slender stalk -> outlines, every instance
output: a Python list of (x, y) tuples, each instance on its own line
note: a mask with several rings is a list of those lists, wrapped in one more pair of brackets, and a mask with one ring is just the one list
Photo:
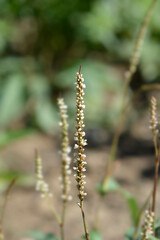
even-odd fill
[(2, 226), (0, 226), (0, 240), (4, 240), (3, 229), (2, 231)]
[(82, 215), (83, 223), (84, 227), (85, 235), (86, 240), (89, 240), (89, 236), (86, 223), (85, 214), (83, 208), (83, 203), (81, 200), (80, 207)]
[(63, 205), (62, 214), (60, 228), (61, 236), (61, 240), (64, 240), (65, 239), (64, 234), (64, 224), (65, 220), (66, 206), (66, 201), (63, 201)]
[(157, 1), (158, 0), (153, 0), (150, 6), (149, 7), (147, 12), (142, 23), (139, 33), (137, 37), (134, 49), (133, 54), (131, 59), (129, 68), (125, 75), (125, 84), (123, 94), (123, 99), (122, 104), (124, 104), (126, 97), (129, 85), (131, 81), (133, 74), (136, 72), (139, 61), (140, 56), (142, 47), (144, 40), (145, 35), (147, 30), (148, 24), (150, 20), (152, 11)]
[(64, 225), (61, 221), (60, 228), (60, 232), (61, 240), (64, 240)]
[(146, 209), (152, 196), (152, 190), (151, 192), (146, 200), (144, 204), (140, 210), (138, 216), (138, 218), (137, 223), (135, 227), (135, 231), (133, 236), (133, 240), (136, 240), (137, 239), (140, 226), (142, 217), (144, 212), (145, 212)]
[(61, 240), (64, 240), (64, 214), (63, 214), (61, 219), (60, 217), (56, 211), (51, 201), (51, 198), (45, 194), (45, 197), (44, 197), (52, 212), (59, 226), (60, 230), (60, 234)]
[(157, 162), (156, 160), (155, 172), (154, 181), (153, 196), (152, 207), (152, 211), (155, 212), (156, 200), (157, 185), (158, 179), (158, 173), (159, 165), (159, 161)]
[(154, 140), (152, 141), (154, 141), (155, 153), (155, 169), (154, 180), (153, 191), (152, 208), (152, 212), (155, 212), (156, 200), (157, 187), (158, 179), (159, 163), (159, 149), (158, 149), (156, 136), (154, 136)]
[(55, 217), (55, 218), (57, 221), (59, 225), (61, 225), (61, 221), (62, 222), (60, 217), (56, 211), (51, 201), (51, 198), (50, 197), (46, 195), (44, 198), (50, 207), (50, 208), (52, 212)]
[(7, 205), (10, 195), (12, 189), (16, 182), (17, 178), (14, 178), (9, 185), (6, 191), (4, 201), (3, 203), (2, 210), (0, 218), (0, 240), (3, 240), (4, 239), (3, 228), (3, 223), (5, 215)]
[(142, 23), (135, 45), (132, 57), (131, 58), (130, 65), (127, 72), (126, 70), (126, 72), (124, 80), (125, 84), (124, 86), (122, 100), (122, 104), (119, 118), (118, 119), (118, 123), (113, 139), (109, 156), (109, 161), (104, 178), (103, 183), (104, 188), (105, 186), (108, 181), (110, 171), (111, 172), (113, 161), (115, 160), (118, 144), (120, 135), (122, 130), (125, 117), (127, 102), (126, 103), (129, 85), (134, 74), (136, 72), (139, 61), (141, 51), (144, 39), (148, 25), (148, 24), (150, 20), (152, 11), (157, 1), (158, 0), (153, 0), (150, 6), (149, 7), (147, 12)]
[(155, 167), (154, 182), (153, 187), (152, 204), (152, 212), (154, 212), (155, 214), (156, 200), (157, 185), (158, 179), (159, 161), (159, 131), (158, 127), (157, 112), (157, 102), (156, 98), (152, 97), (151, 99), (150, 116), (150, 127), (152, 131), (153, 136), (153, 140), (155, 152)]
[(65, 219), (66, 207), (66, 201), (63, 201), (63, 206), (62, 217), (62, 221), (63, 223)]
[(152, 214), (154, 215), (153, 228), (153, 237), (155, 234), (155, 220), (156, 202), (157, 186), (158, 180), (158, 176), (159, 164), (160, 158), (159, 160), (160, 146), (159, 137), (160, 135), (158, 127), (157, 112), (157, 102), (156, 98), (152, 97), (151, 99), (150, 116), (150, 128), (152, 131), (153, 136), (153, 140), (155, 152), (155, 168), (154, 181), (153, 185), (152, 200)]
[(8, 201), (11, 191), (17, 180), (17, 178), (14, 178), (9, 185), (5, 194), (5, 198), (3, 204), (1, 215), (0, 220), (0, 225), (2, 226), (5, 214)]
[(140, 91), (156, 90), (160, 90), (160, 84), (145, 84), (141, 86), (137, 91), (138, 94)]

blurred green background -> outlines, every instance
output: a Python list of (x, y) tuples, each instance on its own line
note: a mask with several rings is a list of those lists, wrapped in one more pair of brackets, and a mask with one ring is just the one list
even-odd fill
[[(123, 74), (128, 65), (130, 57), (132, 53), (135, 40), (143, 18), (151, 0), (70, 0), (64, 1), (56, 0), (0, 0), (0, 111), (0, 127), (2, 142), (32, 129), (38, 129), (50, 134), (54, 133), (57, 125), (58, 118), (56, 100), (59, 93), (62, 93), (69, 108), (70, 121), (74, 121), (75, 107), (75, 98), (74, 85), (76, 74), (81, 63), (87, 87), (85, 99), (87, 112), (86, 110), (87, 125), (91, 127), (102, 127), (109, 128), (114, 126), (120, 109), (121, 98), (123, 86)], [(152, 16), (147, 33), (140, 63), (136, 76), (135, 83), (131, 83), (132, 90), (136, 89), (143, 83), (150, 83), (159, 82), (160, 66), (160, 31), (159, 16), (160, 2), (158, 2)]]

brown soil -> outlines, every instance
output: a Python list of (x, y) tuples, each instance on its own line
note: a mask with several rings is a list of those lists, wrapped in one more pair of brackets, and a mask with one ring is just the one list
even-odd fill
[[(124, 239), (124, 234), (126, 230), (132, 226), (131, 220), (125, 200), (117, 193), (111, 193), (101, 199), (95, 191), (95, 185), (102, 180), (106, 166), (108, 148), (104, 146), (100, 146), (99, 148), (89, 149), (86, 150), (88, 163), (87, 168), (87, 181), (86, 190), (88, 194), (84, 203), (89, 230), (96, 225), (100, 230), (104, 239), (113, 240), (119, 240)], [(11, 197), (9, 202), (7, 208), (4, 224), (5, 240), (29, 240), (26, 233), (33, 230), (39, 230), (45, 232), (52, 232), (59, 236), (59, 228), (47, 205), (35, 190), (34, 183), (26, 187), (16, 185), (12, 191)], [(44, 174), (54, 194), (53, 201), (59, 212), (61, 210), (60, 189), (60, 184), (58, 178), (60, 174), (60, 157), (58, 154), (58, 143), (59, 139), (52, 139), (39, 134), (35, 134), (22, 139), (18, 140), (1, 150), (1, 158), (4, 163), (4, 167), (14, 171), (19, 171), (34, 177), (34, 152), (35, 148), (39, 149), (40, 153), (44, 160)], [(114, 174), (115, 179), (127, 190), (131, 192), (136, 197), (139, 204), (142, 205), (152, 189), (152, 178), (143, 178), (142, 171), (146, 169), (150, 169), (153, 165), (154, 158), (152, 154), (148, 155), (147, 148), (145, 153), (139, 157), (134, 155), (128, 156), (121, 154), (119, 160), (119, 164)], [(83, 228), (80, 210), (77, 204), (77, 191), (74, 178), (72, 178), (72, 189), (73, 201), (68, 204), (66, 228), (66, 240), (79, 239), (83, 232)], [(160, 196), (158, 196), (158, 201), (160, 200)]]

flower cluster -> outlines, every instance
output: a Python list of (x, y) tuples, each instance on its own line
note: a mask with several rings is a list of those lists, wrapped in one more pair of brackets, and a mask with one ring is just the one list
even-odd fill
[(150, 115), (151, 116), (150, 123), (150, 129), (151, 129), (154, 136), (156, 136), (158, 132), (158, 128), (157, 128), (158, 126), (157, 115), (156, 111), (157, 107), (157, 102), (156, 98), (152, 97), (151, 100)]
[(62, 136), (61, 154), (62, 164), (62, 173), (60, 177), (61, 183), (62, 193), (62, 197), (63, 201), (71, 200), (72, 198), (73, 197), (69, 195), (70, 185), (69, 175), (71, 174), (70, 163), (71, 163), (71, 159), (69, 155), (71, 149), (69, 145), (68, 131), (68, 127), (67, 118), (68, 118), (67, 111), (67, 105), (64, 104), (64, 102), (63, 98), (59, 97), (58, 100), (58, 105), (60, 110), (60, 114), (61, 120), (59, 124), (61, 126)]
[(155, 216), (154, 212), (150, 211), (147, 210), (145, 215), (145, 219), (144, 224), (142, 227), (142, 231), (141, 236), (142, 234), (142, 239), (140, 240), (148, 240), (151, 234), (152, 235), (154, 234), (154, 230)]
[(42, 160), (38, 154), (36, 154), (36, 160), (35, 158), (36, 164), (35, 162), (36, 170), (36, 190), (40, 192), (41, 193), (41, 197), (43, 198), (48, 197), (52, 197), (52, 193), (49, 192), (49, 188), (48, 184), (44, 181), (44, 179), (42, 171)]
[(84, 146), (88, 145), (86, 139), (84, 139), (85, 135), (85, 133), (83, 130), (84, 126), (85, 128), (84, 121), (84, 114), (83, 110), (85, 107), (83, 98), (84, 94), (84, 90), (82, 90), (86, 87), (84, 83), (84, 79), (79, 71), (77, 74), (76, 84), (77, 96), (77, 110), (76, 121), (77, 123), (75, 137), (76, 145), (75, 143), (74, 149), (77, 149), (77, 153), (75, 153), (75, 161), (74, 159), (75, 165), (74, 169), (76, 172), (75, 176), (77, 183), (77, 187), (79, 191), (78, 197), (79, 195), (80, 202), (82, 202), (87, 193), (84, 192), (84, 184), (86, 183), (84, 179), (87, 176), (83, 175), (86, 170), (85, 165), (87, 164), (85, 160), (86, 156), (84, 153)]

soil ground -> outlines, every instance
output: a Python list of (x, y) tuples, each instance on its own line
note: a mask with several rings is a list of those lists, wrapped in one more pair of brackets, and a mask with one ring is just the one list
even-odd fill
[[(122, 196), (117, 193), (110, 193), (101, 199), (95, 191), (95, 185), (101, 181), (106, 168), (107, 158), (110, 147), (100, 143), (98, 147), (90, 148), (86, 150), (88, 164), (87, 167), (87, 179), (86, 190), (88, 194), (84, 204), (88, 226), (89, 229), (96, 225), (100, 230), (104, 239), (113, 240), (119, 240), (124, 239), (124, 234), (126, 230), (132, 226), (130, 215), (125, 201)], [(4, 224), (5, 240), (29, 240), (27, 233), (34, 230), (53, 233), (59, 236), (59, 228), (46, 203), (40, 198), (39, 193), (35, 191), (34, 182), (27, 186), (20, 186), (17, 184), (12, 191), (11, 197), (8, 203)], [(18, 171), (27, 174), (33, 178), (34, 176), (34, 152), (35, 148), (39, 149), (41, 155), (44, 161), (44, 174), (48, 183), (53, 191), (53, 200), (57, 210), (61, 212), (60, 185), (58, 178), (60, 175), (60, 157), (58, 153), (59, 138), (50, 138), (40, 134), (34, 134), (13, 142), (1, 150), (1, 158), (6, 168), (12, 171)], [(151, 191), (152, 187), (153, 169), (154, 163), (153, 146), (152, 141), (144, 141), (144, 139), (134, 140), (133, 137), (129, 139), (125, 138), (120, 141), (120, 149), (123, 149), (118, 155), (118, 165), (114, 173), (114, 178), (127, 190), (135, 196), (141, 207)], [(78, 202), (77, 195), (77, 191), (74, 178), (72, 176), (72, 189), (73, 201), (68, 204), (66, 228), (66, 240), (77, 239), (83, 234), (83, 228), (80, 210), (76, 203)], [(137, 134), (142, 137), (142, 133), (138, 131)], [(133, 128), (134, 135), (136, 133)], [(159, 195), (157, 203), (160, 199)], [(160, 215), (160, 208), (158, 212)]]

